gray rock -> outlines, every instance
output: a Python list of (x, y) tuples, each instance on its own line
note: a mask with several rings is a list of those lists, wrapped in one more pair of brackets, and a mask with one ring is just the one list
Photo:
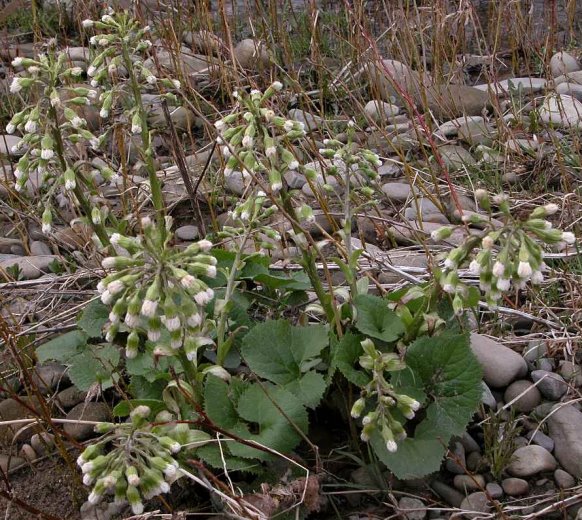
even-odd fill
[(483, 459), (479, 452), (473, 451), (467, 455), (466, 460), (467, 469), (474, 473), (478, 471), (485, 466)]
[(537, 385), (541, 393), (548, 399), (555, 401), (559, 400), (568, 390), (568, 385), (560, 375), (543, 370), (536, 370), (531, 373), (532, 380), (537, 383)]
[(58, 393), (56, 397), (56, 401), (62, 408), (66, 410), (72, 408), (85, 400), (87, 393), (83, 391), (78, 390), (75, 386), (71, 386), (65, 389)]
[(250, 175), (237, 171), (233, 171), (229, 173), (224, 175), (226, 189), (231, 193), (237, 195), (242, 195), (251, 183), (252, 179)]
[(582, 386), (582, 368), (581, 366), (570, 361), (561, 361), (558, 370), (559, 374), (564, 378), (564, 380), (577, 387)]
[(235, 46), (234, 53), (234, 57), (241, 67), (251, 70), (260, 70), (264, 69), (270, 65), (270, 59), (266, 47), (263, 42), (258, 41), (251, 39), (244, 39)]
[(558, 488), (563, 489), (574, 487), (576, 483), (574, 477), (567, 472), (561, 469), (557, 469), (554, 473), (554, 479)]
[(320, 117), (299, 109), (291, 109), (288, 114), (289, 119), (299, 121), (305, 125), (305, 130), (307, 131), (320, 129), (325, 123), (324, 119)]
[(464, 499), (464, 495), (455, 489), (442, 482), (436, 480), (431, 483), (431, 487), (434, 492), (439, 496), (448, 504), (453, 507), (459, 507)]
[(465, 453), (468, 454), (475, 452), (480, 452), (480, 449), (479, 445), (469, 433), (465, 432), (460, 439), (460, 442), (464, 445)]
[(55, 444), (53, 435), (47, 432), (42, 432), (33, 434), (30, 440), (30, 444), (38, 456), (43, 456), (47, 455), (52, 452)]
[(69, 379), (66, 373), (66, 367), (57, 363), (48, 363), (43, 365), (37, 365), (32, 376), (33, 383), (38, 386), (39, 391), (44, 394), (51, 393), (59, 387), (64, 386), (69, 383)]
[(494, 130), (485, 120), (482, 116), (465, 116), (447, 122), (439, 126), (438, 132), (442, 133), (446, 137), (457, 136), (471, 145), (482, 144), (488, 146), (492, 141), (492, 137)]
[(443, 145), (438, 148), (438, 151), (444, 163), (449, 170), (453, 171), (476, 165), (477, 162), (470, 152), (460, 145)]
[(414, 97), (420, 97), (421, 86), (430, 82), (429, 78), (420, 74), (403, 63), (396, 60), (386, 59), (371, 64), (368, 68), (373, 93), (378, 95), (384, 100), (390, 102), (394, 101), (400, 106), (406, 106), (406, 101), (401, 97), (400, 92), (407, 91), (417, 95)]
[(290, 189), (301, 189), (306, 183), (307, 185), (307, 180), (304, 175), (296, 171), (290, 170), (283, 175), (287, 184)]
[(19, 452), (19, 457), (27, 461), (28, 462), (32, 462), (38, 458), (38, 456), (34, 449), (28, 444), (23, 444), (20, 449)]
[(534, 445), (529, 445), (517, 449), (513, 455), (510, 463), (507, 468), (507, 472), (511, 475), (517, 477), (526, 477), (547, 471), (554, 471), (558, 464), (553, 455), (548, 451), (540, 446)]
[(541, 92), (546, 88), (547, 80), (543, 78), (529, 77), (520, 77), (518, 78), (510, 78), (494, 83), (490, 83), (475, 85), (474, 88), (485, 91), (491, 90), (496, 95), (507, 94), (510, 90), (510, 88), (520, 88), (524, 94)]
[(505, 142), (505, 147), (509, 152), (522, 154), (525, 152), (534, 153), (539, 147), (539, 142), (532, 139), (515, 138), (511, 138)]
[(498, 484), (494, 482), (493, 482), (486, 484), (486, 491), (492, 498), (497, 499), (502, 497), (503, 495), (503, 491), (502, 487)]
[(526, 495), (529, 491), (529, 483), (525, 480), (518, 478), (511, 477), (503, 480), (501, 484), (504, 492), (510, 496), (519, 496)]
[(497, 402), (491, 390), (483, 380), (482, 382), (482, 393), (481, 402), (493, 410), (497, 410)]
[(562, 51), (554, 54), (550, 60), (550, 70), (553, 77), (558, 77), (558, 76), (581, 70), (580, 69), (580, 66), (577, 60), (570, 54), (564, 51)]
[(1, 453), (0, 456), (0, 468), (2, 471), (2, 473), (6, 475), (8, 472), (26, 464), (26, 460), (22, 458), (9, 455)]
[(562, 95), (566, 95), (571, 96), (580, 101), (582, 101), (582, 85), (576, 83), (568, 82), (564, 82), (556, 86), (555, 90), (557, 94)]
[[(81, 403), (76, 406), (67, 414), (66, 418), (70, 420), (96, 421), (101, 422), (108, 421), (111, 415), (109, 407), (105, 403), (97, 402), (88, 402), (86, 403)], [(68, 423), (64, 425), (64, 432), (76, 440), (85, 440), (94, 435), (94, 425), (88, 424)]]
[(557, 406), (548, 417), (547, 422), (549, 429), (549, 435), (555, 443), (554, 454), (557, 459), (565, 470), (576, 478), (582, 478), (582, 413), (570, 404), (565, 406)]
[(412, 189), (410, 184), (401, 182), (390, 182), (382, 185), (382, 190), (385, 194), (388, 200), (399, 203), (406, 202), (412, 193)]
[(545, 98), (538, 112), (541, 120), (546, 123), (551, 123), (555, 125), (568, 128), (580, 126), (582, 118), (582, 103), (573, 97), (565, 95), (550, 95)]
[(420, 500), (415, 498), (409, 497), (404, 497), (399, 500), (398, 505), (400, 513), (399, 519), (400, 518), (407, 520), (424, 520), (427, 516), (427, 509), (425, 504)]
[(539, 431), (531, 431), (526, 434), (526, 438), (533, 443), (542, 447), (548, 451), (553, 452), (555, 444), (553, 440), (548, 436), (542, 432), (538, 430)]
[(17, 146), (21, 139), (20, 137), (13, 135), (0, 135), (0, 156), (4, 155), (9, 156), (20, 156), (24, 154), (24, 148), (18, 151), (12, 151), (13, 147)]
[(386, 177), (387, 178), (394, 178), (401, 177), (403, 172), (401, 166), (395, 163), (390, 161), (385, 161), (378, 169), (378, 175), (382, 178)]
[(477, 518), (481, 516), (479, 513), (488, 513), (491, 509), (486, 493), (482, 492), (475, 492), (466, 497), (461, 503), (460, 508), (463, 511), (468, 511), (463, 513), (464, 518)]
[(374, 123), (385, 123), (390, 120), (395, 116), (399, 114), (400, 108), (393, 104), (382, 101), (371, 100), (364, 106), (364, 112)]
[(432, 85), (427, 88), (424, 93), (417, 92), (415, 102), (420, 106), (424, 105), (424, 100), (426, 99), (427, 108), (431, 110), (438, 119), (444, 119), (453, 117), (470, 116), (480, 116), (486, 108), (491, 105), (490, 99), (488, 93), (470, 86), (454, 84), (442, 84)]
[[(9, 421), (35, 417), (35, 413), (29, 409), (40, 410), (37, 398), (31, 399), (26, 396), (19, 397), (21, 402), (11, 398), (0, 401), (0, 421)], [(28, 428), (22, 428), (22, 424), (14, 425), (0, 425), (0, 445), (10, 447), (16, 440), (24, 442), (29, 441), (32, 435), (42, 429), (38, 424)]]
[(41, 256), (48, 256), (52, 254), (50, 247), (44, 242), (40, 241), (32, 241), (30, 244), (30, 251), (32, 255)]
[(451, 444), (450, 453), (447, 458), (446, 463), (446, 467), (447, 471), (455, 474), (464, 475), (466, 472), (466, 463), (465, 450), (463, 444), (460, 442), (456, 441)]
[(455, 488), (464, 493), (483, 489), (486, 483), (484, 477), (481, 475), (476, 475), (472, 476), (468, 475), (455, 475), (453, 482)]
[[(541, 396), (540, 391), (535, 387), (531, 381), (523, 380), (518, 380), (509, 385), (504, 394), (504, 399), (506, 403), (510, 403), (515, 399), (517, 400), (510, 406), (521, 412), (528, 413), (541, 403)], [(518, 396), (523, 393), (523, 395), (518, 398)]]
[(497, 388), (505, 387), (517, 378), (525, 376), (527, 372), (527, 365), (524, 359), (518, 354), (509, 348), (493, 340), (482, 335), (473, 333), (471, 336), (471, 349), (476, 356), (483, 370), (484, 376), (484, 380), (490, 387)]
[(19, 267), (23, 279), (32, 279), (39, 278), (44, 273), (50, 273), (49, 265), (54, 261), (59, 259), (59, 257), (55, 255), (37, 255), (35, 256), (30, 256), (14, 257), (13, 259), (3, 260), (0, 261), (0, 270), (5, 270), (15, 265)]
[(410, 220), (425, 220), (425, 217), (430, 214), (442, 213), (435, 203), (428, 198), (424, 197), (420, 197), (415, 200), (411, 201), (409, 205), (405, 211), (405, 217)]
[(187, 225), (179, 227), (175, 231), (175, 236), (179, 239), (185, 241), (193, 241), (197, 239), (200, 235), (198, 227), (194, 225)]

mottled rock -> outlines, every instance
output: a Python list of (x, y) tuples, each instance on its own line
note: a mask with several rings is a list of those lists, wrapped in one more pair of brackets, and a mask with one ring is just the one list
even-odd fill
[(568, 128), (573, 127), (579, 127), (582, 119), (582, 103), (573, 97), (565, 95), (552, 95), (545, 98), (538, 112), (542, 121), (546, 123), (550, 123)]
[(78, 390), (75, 386), (71, 386), (63, 390), (58, 393), (56, 397), (56, 401), (62, 408), (66, 410), (72, 408), (76, 405), (84, 401), (86, 397), (87, 393), (83, 391)]
[(475, 492), (466, 497), (462, 502), (460, 506), (460, 509), (467, 512), (462, 515), (466, 518), (477, 518), (482, 515), (478, 513), (488, 513), (491, 509), (486, 493), (482, 492)]
[(453, 507), (459, 508), (464, 499), (464, 495), (455, 489), (442, 482), (436, 480), (431, 483), (431, 487), (435, 493), (441, 497), (446, 503)]
[(553, 440), (548, 436), (542, 432), (538, 430), (539, 431), (531, 431), (526, 434), (526, 438), (534, 444), (538, 445), (550, 452), (553, 452), (555, 444)]
[(50, 247), (44, 242), (40, 241), (32, 241), (29, 246), (31, 254), (37, 256), (48, 256), (52, 254)]
[(424, 503), (420, 500), (415, 498), (409, 497), (402, 497), (398, 503), (398, 507), (401, 513), (399, 517), (406, 520), (424, 520), (427, 516), (428, 511)]
[[(449, 117), (459, 117), (464, 115), (471, 116), (480, 116), (487, 107), (491, 105), (488, 93), (470, 86), (454, 84), (449, 84), (445, 85), (433, 85), (428, 87), (425, 91), (427, 106), (437, 118), (442, 119)], [(423, 95), (417, 94), (416, 104), (422, 105), (424, 97)]]
[(581, 70), (578, 62), (572, 55), (564, 51), (555, 53), (550, 60), (550, 70), (553, 77), (558, 77), (558, 76)]
[(532, 380), (537, 383), (537, 385), (541, 393), (548, 399), (555, 401), (559, 400), (568, 390), (568, 385), (560, 375), (544, 370), (536, 370), (531, 373)]
[[(28, 418), (32, 418), (36, 415), (28, 408), (39, 409), (38, 402), (36, 398), (32, 400), (25, 396), (19, 398), (23, 404), (12, 398), (4, 400), (0, 402), (0, 420), (5, 421), (10, 421)], [(4, 425), (0, 426), (0, 443), (4, 446), (8, 446), (12, 445), (13, 441), (28, 441), (34, 433), (42, 428), (38, 425), (32, 425), (26, 428), (20, 423), (15, 425)], [(17, 438), (14, 437), (17, 433)]]
[(18, 467), (22, 466), (26, 464), (26, 460), (23, 458), (5, 454), (0, 454), (0, 468), (3, 474), (6, 475), (10, 471)]
[(455, 475), (453, 482), (455, 488), (464, 493), (472, 491), (480, 490), (484, 488), (486, 483), (485, 478), (481, 475)]
[(501, 484), (504, 492), (510, 496), (519, 496), (526, 495), (529, 491), (529, 485), (527, 481), (519, 478), (511, 477), (503, 480)]
[(373, 122), (384, 124), (395, 116), (398, 115), (400, 110), (398, 106), (383, 101), (373, 100), (367, 103), (364, 108), (364, 112)]
[[(541, 403), (541, 395), (539, 390), (531, 381), (525, 380), (518, 380), (509, 385), (504, 394), (504, 399), (506, 403), (509, 403), (516, 399), (511, 406), (521, 412), (528, 413)], [(517, 397), (522, 393), (521, 397)]]
[(582, 385), (582, 368), (581, 366), (570, 361), (561, 361), (558, 369), (558, 373), (563, 377), (565, 381), (577, 387)]
[(302, 110), (298, 109), (291, 109), (288, 114), (289, 118), (292, 120), (298, 121), (304, 124), (306, 131), (320, 129), (325, 123), (324, 119), (318, 116)]
[(492, 498), (497, 499), (502, 497), (503, 495), (503, 491), (502, 487), (498, 484), (494, 482), (493, 482), (486, 484), (486, 491)]
[(233, 194), (238, 195), (242, 195), (251, 183), (252, 179), (249, 174), (244, 174), (238, 171), (232, 171), (232, 172), (224, 174), (225, 186), (227, 190)]
[(565, 471), (561, 469), (557, 469), (554, 473), (554, 479), (558, 488), (563, 489), (567, 489), (575, 486), (576, 481), (572, 475)]
[(175, 236), (179, 239), (185, 241), (193, 241), (197, 239), (200, 235), (198, 227), (194, 225), (187, 225), (179, 227), (175, 231)]
[(263, 42), (258, 41), (251, 39), (244, 39), (235, 46), (234, 53), (234, 57), (241, 67), (251, 70), (260, 70), (270, 66), (270, 59), (266, 47)]
[(446, 464), (446, 469), (450, 472), (456, 474), (462, 475), (466, 473), (466, 463), (465, 450), (463, 445), (460, 441), (455, 441), (450, 448), (450, 452), (447, 457)]
[(47, 432), (40, 432), (33, 435), (30, 440), (30, 444), (38, 456), (44, 456), (52, 452), (55, 444), (53, 435)]
[(13, 148), (17, 146), (21, 139), (20, 137), (13, 135), (0, 135), (0, 156), (4, 155), (9, 156), (20, 156), (24, 154), (24, 148), (19, 151), (13, 151)]
[[(110, 409), (105, 403), (97, 402), (90, 402), (86, 403), (81, 403), (76, 406), (67, 414), (66, 418), (70, 420), (92, 421), (103, 422), (110, 419)], [(76, 440), (84, 440), (94, 435), (94, 425), (90, 424), (68, 423), (64, 425), (64, 432)]]
[(399, 203), (406, 202), (412, 193), (412, 189), (410, 184), (401, 182), (390, 182), (382, 185), (382, 190), (385, 194), (388, 200)]
[(69, 379), (66, 373), (66, 367), (57, 363), (49, 363), (42, 365), (37, 365), (32, 375), (32, 380), (34, 384), (38, 386), (39, 391), (44, 394), (51, 393), (60, 386), (63, 386), (69, 383)]
[(449, 170), (453, 171), (462, 169), (466, 167), (476, 166), (477, 162), (470, 152), (460, 145), (443, 145), (438, 148), (438, 151), (443, 161)]
[(559, 406), (548, 415), (547, 423), (549, 427), (549, 435), (555, 443), (554, 454), (557, 459), (565, 470), (576, 478), (582, 478), (582, 413), (571, 405)]
[(510, 463), (507, 468), (507, 472), (511, 475), (517, 477), (528, 477), (542, 472), (555, 470), (558, 464), (553, 455), (548, 451), (540, 446), (534, 445), (529, 445), (517, 449), (514, 453)]
[(509, 348), (489, 338), (479, 334), (471, 334), (471, 349), (476, 356), (483, 370), (484, 381), (490, 386), (494, 388), (501, 388), (506, 386), (516, 379), (525, 376), (527, 372), (527, 365), (524, 359), (518, 354)]
[(40, 277), (44, 273), (50, 273), (49, 265), (54, 261), (58, 260), (60, 257), (53, 255), (37, 255), (35, 256), (28, 256), (16, 257), (13, 259), (4, 260), (0, 261), (0, 270), (5, 270), (15, 265), (20, 269), (21, 277), (24, 279), (35, 279)]
[(568, 82), (564, 82), (556, 86), (555, 90), (557, 94), (562, 95), (566, 95), (571, 96), (579, 101), (582, 101), (582, 85), (576, 83)]

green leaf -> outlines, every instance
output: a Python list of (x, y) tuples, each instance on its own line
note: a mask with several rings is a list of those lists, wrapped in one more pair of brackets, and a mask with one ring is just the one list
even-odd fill
[(395, 375), (392, 381), (397, 392), (413, 396), (425, 395), (430, 397), (425, 417), (417, 426), (413, 436), (400, 443), (396, 453), (387, 452), (380, 435), (373, 435), (371, 441), (377, 455), (398, 478), (417, 478), (438, 470), (450, 438), (454, 435), (461, 435), (472, 417), (481, 399), (481, 368), (470, 348), (468, 334), (445, 333), (434, 337), (421, 337), (408, 347), (406, 361), (408, 368)]
[(240, 471), (255, 474), (260, 474), (262, 469), (261, 465), (257, 463), (244, 458), (234, 457), (230, 452), (228, 446), (234, 442), (225, 440), (220, 447), (216, 444), (208, 444), (196, 449), (196, 456), (209, 465), (217, 469), (224, 470), (225, 466), (229, 471)]
[(231, 399), (232, 395), (228, 383), (215, 376), (209, 375), (206, 380), (204, 396), (204, 405), (205, 411), (210, 419), (220, 427), (227, 430), (235, 427), (239, 421), (239, 418), (235, 408), (235, 405)]
[(79, 327), (91, 338), (100, 338), (102, 335), (102, 329), (105, 323), (107, 322), (109, 314), (109, 310), (100, 300), (96, 299), (89, 303), (82, 313), (78, 323)]
[(163, 391), (170, 377), (168, 373), (165, 380), (159, 379), (151, 382), (141, 376), (132, 376), (129, 388), (132, 396), (137, 399), (146, 399), (161, 400)]
[(324, 394), (327, 387), (325, 379), (323, 375), (314, 371), (307, 371), (300, 379), (296, 379), (282, 387), (294, 394), (307, 408), (316, 408)]
[(395, 313), (388, 308), (388, 302), (376, 296), (368, 295), (359, 295), (354, 301), (357, 311), (357, 317), (356, 326), (360, 332), (369, 336), (388, 342), (396, 341), (405, 331), (403, 324)]
[(73, 330), (57, 337), (45, 343), (36, 349), (37, 360), (42, 363), (48, 360), (53, 360), (62, 362), (66, 362), (72, 357), (78, 353), (81, 346), (86, 345), (88, 337), (82, 330)]
[[(242, 419), (253, 424), (258, 433), (251, 433), (248, 426), (240, 422), (233, 431), (246, 440), (250, 440), (279, 452), (287, 453), (297, 446), (300, 441), (301, 437), (295, 428), (298, 427), (301, 431), (306, 432), (308, 428), (308, 418), (306, 410), (300, 400), (290, 392), (280, 387), (266, 385), (252, 384), (240, 397), (237, 408), (238, 413)], [(261, 460), (267, 460), (272, 458), (268, 453), (240, 443), (232, 443), (230, 449), (233, 455), (248, 458), (257, 458)]]
[(302, 373), (308, 370), (314, 357), (318, 356), (327, 345), (329, 341), (326, 327), (322, 325), (315, 325), (304, 327), (294, 327), (286, 320), (271, 320), (257, 325), (244, 337), (242, 347), (242, 355), (253, 372), (261, 377), (282, 385), (289, 383), (301, 377)]
[(148, 406), (152, 411), (154, 416), (161, 411), (165, 409), (165, 405), (163, 401), (159, 400), (151, 399), (135, 399), (133, 400), (125, 400), (120, 402), (114, 407), (112, 412), (114, 416), (121, 417), (129, 416), (132, 410), (139, 406)]
[(359, 358), (363, 353), (363, 349), (361, 345), (361, 338), (353, 333), (346, 333), (340, 341), (336, 341), (332, 343), (332, 359), (330, 371), (330, 377), (334, 375), (335, 370), (339, 370), (347, 380), (356, 385), (362, 387), (366, 385), (370, 380), (370, 376), (365, 372), (356, 369), (355, 366)]
[(254, 276), (253, 280), (264, 285), (268, 288), (273, 290), (277, 289), (298, 290), (307, 290), (311, 288), (311, 284), (307, 275), (303, 272), (299, 272), (291, 276), (291, 277), (278, 274), (266, 273), (262, 273)]
[(69, 367), (68, 373), (70, 378), (73, 383), (79, 390), (84, 391), (88, 390), (94, 383), (99, 383), (103, 389), (110, 388), (113, 384), (113, 373), (117, 368), (119, 362), (120, 356), (118, 348), (110, 344), (94, 345), (89, 346), (82, 352), (71, 358), (68, 363)]

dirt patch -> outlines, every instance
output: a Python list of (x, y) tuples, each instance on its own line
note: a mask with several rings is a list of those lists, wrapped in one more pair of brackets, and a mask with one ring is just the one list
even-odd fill
[[(75, 520), (80, 519), (79, 508), (84, 499), (83, 492), (75, 482), (78, 480), (78, 475), (73, 473), (59, 458), (52, 458), (19, 470), (8, 477), (13, 495), (21, 501), (40, 513), (64, 520)], [(29, 520), (37, 517), (33, 512), (25, 510), (13, 501), (0, 496), (0, 517), (12, 520)], [(3, 492), (8, 492), (8, 487), (4, 481), (0, 486)]]

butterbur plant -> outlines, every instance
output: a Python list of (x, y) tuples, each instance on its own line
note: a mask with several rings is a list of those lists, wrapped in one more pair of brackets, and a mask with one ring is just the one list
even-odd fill
[[(50, 48), (46, 54), (40, 54), (37, 59), (17, 57), (12, 64), (25, 70), (24, 75), (13, 78), (9, 91), (34, 101), (13, 116), (6, 129), (8, 133), (21, 132), (22, 138), (13, 151), (25, 151), (14, 171), (16, 191), (22, 191), (31, 176), (38, 178), (38, 193), (40, 204), (44, 209), (42, 215), (42, 230), (47, 235), (52, 229), (54, 202), (62, 193), (80, 206), (86, 217), (90, 216), (93, 209), (86, 194), (87, 190), (91, 191), (93, 187), (74, 164), (74, 159), (67, 151), (80, 142), (87, 143), (96, 148), (101, 141), (86, 128), (86, 121), (78, 115), (77, 107), (90, 104), (97, 98), (97, 90), (73, 85), (82, 73), (81, 67), (70, 67), (66, 54)], [(107, 234), (100, 222), (93, 225), (101, 243), (108, 243)]]
[[(547, 217), (559, 212), (559, 207), (552, 203), (536, 207), (525, 217), (516, 217), (510, 208), (507, 196), (502, 194), (492, 197), (484, 190), (477, 190), (476, 195), (482, 208), (492, 214), (494, 204), (498, 207), (504, 225), (500, 226), (484, 216), (472, 214), (466, 221), (483, 225), (484, 231), (476, 235), (469, 236), (464, 243), (452, 250), (444, 260), (444, 271), (440, 281), (443, 290), (453, 296), (453, 305), (456, 311), (461, 312), (466, 306), (464, 302), (467, 291), (467, 285), (462, 283), (459, 274), (459, 268), (466, 266), (471, 274), (479, 277), (479, 286), (490, 305), (497, 305), (503, 294), (513, 288), (524, 289), (529, 281), (533, 286), (542, 283), (546, 266), (543, 260), (544, 247), (555, 246), (564, 247), (575, 243), (575, 237), (573, 233), (555, 229)], [(435, 231), (433, 237), (438, 240), (446, 239), (451, 233), (451, 228), (442, 228)]]
[(190, 245), (182, 251), (169, 244), (172, 238), (170, 217), (165, 217), (165, 230), (163, 234), (148, 216), (141, 220), (143, 234), (139, 239), (118, 234), (112, 234), (111, 242), (120, 254), (103, 259), (102, 265), (109, 273), (99, 284), (98, 288), (103, 302), (111, 308), (107, 333), (107, 340), (112, 341), (123, 325), (128, 334), (126, 342), (126, 357), (133, 358), (137, 355), (142, 334), (156, 344), (154, 355), (173, 355), (180, 351), (192, 365), (196, 366), (198, 349), (202, 346), (213, 344), (206, 331), (204, 306), (212, 300), (214, 293), (200, 277), (216, 277), (216, 259), (208, 254), (213, 244), (207, 240), (201, 240)]
[(116, 504), (129, 504), (134, 514), (141, 514), (144, 510), (144, 502), (160, 494), (168, 493), (172, 484), (180, 477), (180, 465), (176, 458), (186, 444), (202, 445), (209, 435), (190, 429), (189, 424), (172, 422), (172, 416), (167, 412), (160, 412), (153, 423), (149, 421), (151, 409), (141, 404), (132, 410), (129, 421), (121, 424), (101, 423), (96, 426), (96, 431), (102, 435), (98, 441), (88, 446), (76, 460), (82, 471), (84, 484), (92, 488), (88, 500), (92, 505), (111, 497)]

